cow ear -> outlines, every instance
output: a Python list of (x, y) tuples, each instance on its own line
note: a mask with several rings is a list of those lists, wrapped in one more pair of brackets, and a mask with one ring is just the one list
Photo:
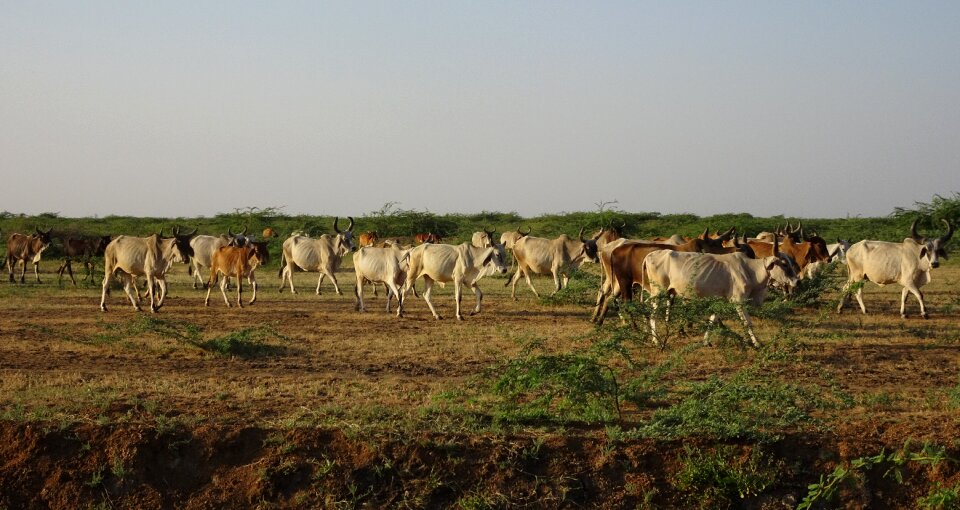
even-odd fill
[(490, 249), (488, 253), (484, 259), (481, 265), (485, 266), (490, 263), (494, 254), (494, 250)]
[(927, 256), (928, 254), (928, 248), (924, 245), (923, 245), (920, 250), (920, 252), (919, 256), (921, 259)]

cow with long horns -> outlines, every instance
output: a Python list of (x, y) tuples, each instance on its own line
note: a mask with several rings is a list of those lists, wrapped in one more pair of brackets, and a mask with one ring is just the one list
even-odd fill
[[(930, 270), (939, 267), (939, 258), (948, 258), (944, 247), (953, 235), (954, 227), (946, 220), (942, 220), (948, 229), (943, 236), (936, 238), (921, 237), (916, 231), (917, 219), (911, 226), (910, 237), (904, 239), (902, 243), (866, 240), (853, 244), (845, 255), (849, 273), (848, 280), (842, 291), (842, 296), (836, 311), (841, 312), (851, 292), (849, 287), (866, 279), (880, 285), (899, 283), (903, 288), (901, 293), (900, 308), (901, 317), (906, 318), (905, 306), (907, 294), (912, 293), (918, 301), (922, 317), (926, 319), (928, 315), (920, 288), (931, 280)], [(862, 285), (856, 291), (856, 297), (862, 313), (867, 314), (862, 297)]]
[(284, 241), (279, 273), (281, 281), (279, 291), (283, 291), (284, 283), (288, 281), (292, 293), (296, 293), (292, 277), (295, 266), (304, 271), (316, 271), (320, 273), (316, 289), (316, 294), (321, 295), (321, 284), (325, 277), (330, 278), (338, 295), (343, 294), (339, 287), (335, 274), (341, 263), (343, 256), (348, 252), (356, 251), (356, 247), (353, 241), (353, 233), (354, 219), (349, 217), (349, 226), (344, 230), (338, 229), (338, 216), (333, 223), (333, 228), (337, 235), (332, 236), (325, 234), (317, 238), (313, 238), (302, 236), (293, 236)]

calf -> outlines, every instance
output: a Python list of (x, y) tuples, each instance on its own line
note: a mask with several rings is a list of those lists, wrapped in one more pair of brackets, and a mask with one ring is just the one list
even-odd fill
[(220, 289), (227, 307), (231, 306), (226, 293), (226, 285), (228, 278), (232, 276), (237, 278), (237, 304), (239, 308), (243, 308), (242, 299), (242, 280), (247, 277), (253, 288), (253, 294), (249, 304), (253, 304), (256, 300), (257, 294), (257, 284), (254, 272), (258, 265), (269, 263), (269, 254), (267, 250), (267, 242), (251, 242), (242, 247), (230, 246), (223, 246), (217, 249), (212, 258), (210, 278), (207, 283), (207, 292), (204, 304), (209, 307), (210, 294), (213, 286), (217, 281), (220, 273), (224, 274), (224, 279), (220, 283)]
[(11, 234), (7, 240), (7, 254), (6, 263), (9, 273), (9, 282), (14, 283), (14, 268), (17, 263), (23, 263), (20, 277), (20, 284), (25, 283), (25, 273), (27, 260), (31, 260), (34, 266), (37, 283), (41, 283), (38, 270), (41, 254), (51, 243), (51, 228), (45, 232), (35, 227), (36, 234), (27, 235), (16, 233)]

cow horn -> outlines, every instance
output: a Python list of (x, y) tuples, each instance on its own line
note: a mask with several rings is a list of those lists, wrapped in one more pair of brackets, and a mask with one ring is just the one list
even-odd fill
[(186, 234), (181, 234), (178, 229), (178, 235), (187, 236), (191, 236), (195, 235), (198, 230), (198, 227), (192, 231)]
[(578, 236), (581, 242), (586, 242), (586, 241), (583, 237), (583, 235), (584, 227), (581, 227)]
[(779, 257), (779, 241), (777, 237), (775, 235), (774, 239), (773, 248), (773, 255), (777, 257)]
[(246, 235), (246, 234), (248, 230), (248, 225), (245, 225), (243, 231), (242, 230), (241, 235)]
[(495, 230), (488, 230), (484, 227), (483, 229), (485, 233), (489, 236), (492, 241), (493, 237)]
[(912, 224), (911, 227), (910, 232), (911, 238), (918, 242), (922, 242), (923, 238), (918, 234), (916, 229), (919, 219), (915, 219)]
[(338, 227), (338, 217), (335, 217), (334, 223), (333, 224), (333, 228), (336, 233), (341, 233), (341, 231)]
[(175, 236), (179, 234), (180, 229), (179, 225), (175, 225), (172, 230), (172, 234)]
[(736, 233), (736, 226), (732, 227), (727, 231), (718, 237), (722, 240), (728, 240), (732, 237), (735, 237)]
[(354, 221), (353, 217), (349, 217), (348, 215), (348, 220), (349, 218), (350, 222), (348, 226), (347, 231), (353, 231)]
[(705, 239), (703, 240), (709, 239), (709, 234), (708, 229), (705, 229), (702, 234), (700, 239)]
[(532, 232), (532, 228), (528, 226), (528, 231), (525, 233), (520, 232), (519, 226), (518, 229), (518, 233), (522, 233), (524, 235), (522, 236), (527, 236)]
[(954, 228), (947, 219), (942, 219), (942, 221), (947, 227), (947, 232), (944, 236), (940, 238), (940, 243), (945, 243), (949, 241), (952, 236), (954, 231)]
[(163, 228), (161, 228), (157, 235), (158, 237), (162, 238), (163, 236)]
[(35, 230), (38, 235), (42, 234), (42, 231), (39, 229), (40, 228), (35, 226)]
[(230, 227), (228, 227), (228, 236), (233, 237), (234, 237), (234, 234), (232, 232), (232, 228)]

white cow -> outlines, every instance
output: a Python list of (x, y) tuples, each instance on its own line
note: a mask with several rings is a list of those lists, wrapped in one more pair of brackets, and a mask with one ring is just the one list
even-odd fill
[[(905, 305), (908, 292), (913, 294), (919, 302), (922, 318), (928, 318), (922, 293), (919, 289), (931, 280), (930, 269), (939, 267), (939, 257), (946, 258), (945, 245), (953, 235), (954, 227), (944, 219), (948, 232), (941, 238), (923, 238), (916, 233), (916, 220), (911, 227), (911, 236), (900, 243), (866, 240), (853, 244), (847, 252), (848, 280), (842, 291), (842, 296), (837, 310), (840, 314), (850, 294), (850, 286), (865, 279), (880, 285), (899, 283), (903, 288), (901, 294), (900, 311), (901, 317), (906, 318)], [(862, 298), (862, 285), (857, 289), (856, 298), (863, 314), (867, 314)]]
[(476, 297), (476, 306), (471, 315), (481, 312), (482, 293), (476, 283), (485, 276), (497, 273), (505, 274), (507, 270), (505, 263), (506, 256), (503, 245), (497, 244), (488, 248), (477, 248), (467, 242), (456, 246), (443, 244), (423, 244), (413, 249), (410, 253), (405, 291), (413, 287), (416, 279), (422, 277), (426, 283), (423, 295), (433, 316), (438, 320), (442, 318), (436, 311), (431, 299), (433, 282), (454, 282), (455, 288), (456, 316), (458, 320), (463, 320), (461, 309), (462, 287), (465, 283), (472, 289)]
[[(176, 229), (173, 238), (163, 238), (157, 234), (144, 238), (128, 236), (119, 236), (107, 246), (104, 257), (105, 275), (103, 282), (100, 309), (107, 312), (105, 301), (109, 291), (110, 281), (115, 274), (123, 280), (125, 292), (136, 310), (140, 310), (139, 302), (131, 292), (137, 276), (146, 276), (146, 292), (150, 295), (151, 311), (156, 313), (162, 305), (166, 294), (165, 274), (174, 262), (187, 263), (192, 255), (190, 243), (191, 234), (181, 234)], [(155, 281), (159, 288), (159, 297), (154, 290)]]
[[(721, 297), (737, 304), (737, 310), (748, 332), (752, 344), (757, 348), (760, 344), (753, 330), (750, 317), (743, 305), (744, 301), (758, 307), (763, 303), (771, 278), (785, 286), (795, 286), (797, 277), (790, 264), (777, 255), (760, 259), (752, 259), (741, 253), (717, 255), (665, 250), (658, 250), (647, 255), (643, 263), (643, 286), (653, 297), (663, 292), (672, 295), (710, 297)], [(657, 343), (655, 318), (651, 317), (650, 324), (655, 343)], [(717, 319), (715, 313), (710, 319), (712, 324)], [(709, 329), (703, 340), (708, 341)]]
[(471, 244), (476, 247), (486, 248), (492, 246), (494, 242), (494, 237), (495, 231), (484, 228), (483, 231), (475, 232), (472, 235)]
[(316, 294), (321, 294), (320, 285), (325, 277), (329, 276), (338, 295), (342, 295), (335, 274), (340, 265), (342, 258), (347, 252), (356, 250), (353, 240), (353, 229), (354, 221), (352, 217), (348, 217), (350, 224), (346, 230), (341, 231), (338, 227), (338, 218), (334, 219), (333, 229), (338, 233), (334, 236), (325, 234), (317, 238), (302, 236), (291, 237), (284, 241), (279, 274), (281, 280), (279, 289), (282, 293), (285, 282), (289, 280), (290, 292), (296, 294), (292, 279), (292, 275), (295, 266), (305, 271), (319, 271), (320, 275), (316, 289)]
[(356, 281), (355, 293), (356, 299), (356, 310), (364, 313), (363, 286), (364, 282), (371, 282), (376, 290), (376, 283), (382, 283), (387, 287), (386, 298), (386, 312), (390, 312), (391, 298), (396, 295), (398, 302), (397, 317), (402, 317), (404, 296), (402, 290), (406, 280), (410, 254), (411, 250), (403, 250), (396, 246), (387, 247), (363, 247), (358, 250), (353, 258)]
[(598, 235), (591, 239), (583, 238), (583, 227), (581, 229), (577, 239), (572, 239), (564, 234), (555, 239), (550, 239), (528, 236), (522, 238), (514, 244), (514, 255), (517, 261), (517, 271), (506, 285), (511, 285), (511, 297), (516, 300), (515, 288), (517, 282), (522, 275), (525, 279), (528, 285), (535, 295), (539, 296), (530, 279), (530, 274), (543, 275), (551, 275), (554, 281), (555, 293), (568, 284), (570, 274), (586, 261), (597, 262), (597, 241)]

